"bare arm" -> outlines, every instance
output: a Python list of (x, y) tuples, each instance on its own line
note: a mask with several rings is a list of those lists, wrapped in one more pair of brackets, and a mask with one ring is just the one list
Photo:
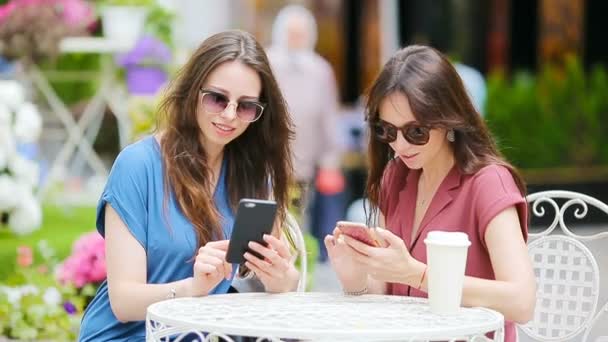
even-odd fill
[(144, 320), (147, 308), (150, 304), (167, 299), (173, 288), (177, 297), (190, 296), (192, 278), (165, 284), (147, 284), (147, 257), (144, 249), (132, 235), (114, 209), (108, 203), (105, 210), (105, 231), (108, 291), (112, 310), (117, 319), (122, 322)]
[[(517, 212), (514, 206), (504, 210), (491, 220), (486, 231), (485, 238), (496, 280), (490, 280), (471, 277), (465, 277), (462, 302), (464, 306), (473, 307), (477, 306), (490, 308), (501, 312), (507, 320), (511, 320), (520, 323), (524, 323), (532, 319), (536, 298), (536, 284), (530, 259), (528, 255), (526, 245), (522, 235)], [(427, 291), (427, 283), (425, 278), (422, 288)]]
[[(464, 306), (478, 306), (490, 308), (501, 312), (507, 320), (524, 323), (531, 319), (534, 312), (536, 287), (531, 263), (521, 231), (518, 215), (515, 207), (510, 207), (495, 216), (488, 225), (485, 235), (485, 239), (496, 280), (490, 280), (473, 277), (465, 277), (462, 302)], [(382, 293), (386, 291), (386, 282), (396, 282), (401, 283), (428, 291), (427, 278), (420, 284), (426, 265), (410, 256), (401, 238), (386, 230), (377, 231), (388, 243), (388, 248), (374, 248), (352, 239), (346, 237), (348, 244), (360, 253), (351, 255), (360, 264), (368, 269), (372, 276), (368, 277), (367, 286), (371, 293)], [(384, 220), (380, 217), (380, 225), (384, 224)]]
[(489, 224), (485, 236), (485, 240), (488, 248), (496, 280), (487, 280), (469, 277), (465, 279), (463, 291), (463, 304), (467, 306), (482, 306), (494, 309), (503, 313), (507, 319), (520, 323), (524, 323), (532, 319), (536, 298), (536, 284), (532, 266), (522, 234), (517, 213), (515, 207), (511, 207), (498, 214)]

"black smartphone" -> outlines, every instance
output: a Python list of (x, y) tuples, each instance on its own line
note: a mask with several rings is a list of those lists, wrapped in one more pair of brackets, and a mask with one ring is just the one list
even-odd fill
[(232, 263), (240, 264), (246, 261), (244, 257), (245, 252), (249, 252), (259, 257), (258, 253), (253, 251), (248, 248), (248, 242), (254, 241), (266, 246), (267, 244), (263, 239), (263, 235), (271, 233), (275, 221), (277, 206), (276, 202), (271, 200), (245, 199), (240, 200), (226, 256), (226, 261)]

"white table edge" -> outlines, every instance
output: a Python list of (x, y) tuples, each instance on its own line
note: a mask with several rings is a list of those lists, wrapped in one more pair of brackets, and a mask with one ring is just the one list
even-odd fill
[[(169, 326), (179, 328), (181, 334), (185, 332), (190, 333), (197, 331), (213, 333), (220, 333), (235, 336), (250, 336), (250, 330), (227, 324), (211, 324), (207, 322), (201, 322), (169, 318), (154, 313), (155, 308), (163, 305), (166, 301), (151, 304), (148, 309), (146, 317), (146, 330), (150, 320), (162, 323)], [(493, 321), (475, 326), (470, 325), (465, 328), (456, 328), (435, 332), (430, 328), (410, 337), (406, 337), (405, 340), (421, 338), (427, 340), (449, 340), (457, 336), (480, 336), (488, 333), (500, 331), (504, 328), (504, 316), (496, 311), (480, 307), (462, 308), (466, 310), (479, 310), (487, 312), (494, 317)], [(278, 338), (315, 339), (319, 338), (319, 332), (305, 329), (290, 329), (282, 327), (275, 329), (270, 328), (264, 335)], [(357, 329), (357, 336), (361, 338), (380, 339), (399, 339), (404, 340), (404, 330), (390, 329), (376, 330), (378, 329)], [(352, 332), (326, 329), (323, 332), (323, 338), (333, 338), (342, 339), (352, 337)], [(408, 297), (412, 302), (425, 303), (427, 299)], [(259, 296), (259, 293), (246, 293), (238, 296)], [(194, 298), (177, 298), (170, 301), (187, 301)], [(479, 332), (473, 335), (469, 332), (473, 329)]]

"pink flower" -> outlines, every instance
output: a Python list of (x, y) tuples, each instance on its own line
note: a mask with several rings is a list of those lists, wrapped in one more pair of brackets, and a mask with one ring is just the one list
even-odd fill
[(44, 1), (49, 1), (47, 0), (42, 1), (40, 0), (12, 0), (4, 5), (0, 6), (0, 24), (13, 13), (13, 11), (17, 10), (21, 7), (22, 8), (26, 6), (30, 6), (45, 5)]
[(74, 244), (72, 253), (59, 268), (57, 278), (62, 284), (70, 283), (79, 288), (90, 283), (98, 283), (102, 281), (106, 278), (105, 247), (105, 240), (96, 232), (92, 232), (81, 236)]
[(89, 279), (93, 282), (98, 282), (103, 281), (106, 277), (106, 266), (105, 259), (97, 259), (93, 264), (93, 266), (90, 271), (89, 275)]
[(12, 12), (17, 6), (16, 2), (8, 2), (7, 4), (0, 6), (0, 23), (2, 23)]
[(82, 27), (86, 27), (90, 25), (95, 21), (95, 17), (93, 9), (91, 5), (85, 1), (81, 0), (13, 0), (0, 7), (0, 23), (11, 14), (15, 10), (30, 6), (41, 6), (46, 5), (55, 6), (58, 10), (59, 8), (62, 21), (67, 25), (75, 28)]
[(90, 25), (95, 19), (94, 13), (91, 5), (84, 1), (80, 0), (59, 0), (58, 3), (62, 5), (63, 9), (62, 14), (62, 18), (65, 23), (69, 26), (74, 27), (86, 27)]
[(28, 246), (19, 246), (17, 249), (17, 264), (21, 267), (28, 267), (32, 265), (33, 261), (33, 253), (32, 249)]

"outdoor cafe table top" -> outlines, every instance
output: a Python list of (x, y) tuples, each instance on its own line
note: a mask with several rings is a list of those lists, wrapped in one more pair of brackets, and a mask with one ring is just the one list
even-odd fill
[(481, 337), (488, 332), (497, 332), (494, 340), (503, 340), (504, 318), (499, 312), (484, 308), (461, 308), (456, 315), (439, 315), (432, 313), (426, 299), (399, 296), (379, 295), (349, 296), (339, 293), (327, 293), (313, 292), (280, 294), (254, 293), (227, 294), (193, 298), (179, 298), (156, 303), (148, 307), (146, 325), (148, 341), (159, 341), (164, 337), (196, 331), (205, 340), (202, 332), (209, 332), (221, 336), (230, 335), (267, 337), (262, 341), (276, 341), (280, 338), (289, 338), (319, 340), (450, 340), (456, 338), (466, 338)]

